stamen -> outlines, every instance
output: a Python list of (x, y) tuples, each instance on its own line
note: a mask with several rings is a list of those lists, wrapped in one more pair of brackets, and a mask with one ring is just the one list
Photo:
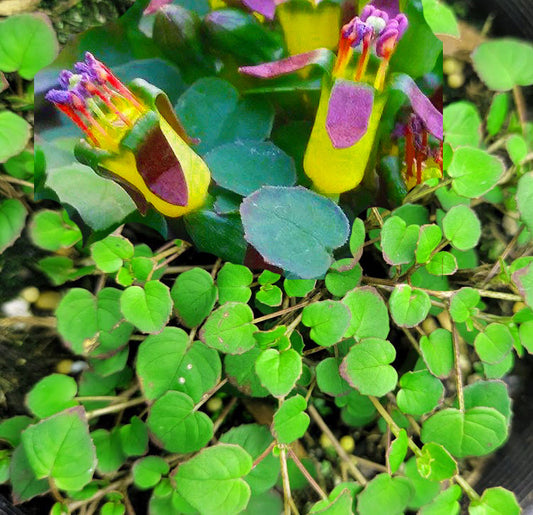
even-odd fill
[(363, 38), (362, 47), (362, 52), (357, 64), (357, 68), (354, 77), (354, 81), (360, 81), (364, 75), (369, 61), (370, 53), (370, 46), (372, 38), (372, 32), (368, 32)]

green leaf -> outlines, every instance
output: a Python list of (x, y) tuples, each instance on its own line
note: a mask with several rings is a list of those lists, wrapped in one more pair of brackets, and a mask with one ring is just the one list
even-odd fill
[(330, 293), (338, 297), (342, 297), (351, 290), (357, 287), (360, 282), (362, 274), (362, 267), (352, 258), (346, 258), (334, 262), (326, 275), (325, 280), (326, 287)]
[(376, 513), (376, 507), (379, 506), (379, 511), (392, 515), (399, 515), (405, 512), (410, 499), (413, 494), (413, 490), (406, 478), (402, 477), (391, 477), (390, 475), (382, 473), (373, 478), (366, 486), (364, 490), (357, 496), (358, 504), (358, 511), (360, 515), (372, 515)]
[(170, 318), (172, 307), (172, 303), (170, 293), (168, 287), (159, 281), (148, 281), (143, 287), (137, 286), (131, 286), (123, 291), (120, 301), (120, 308), (126, 320), (132, 323), (141, 331), (145, 333), (156, 333), (162, 330), (168, 322)]
[(222, 305), (228, 302), (234, 302), (247, 303), (251, 296), (251, 291), (250, 286), (253, 280), (253, 274), (246, 266), (230, 263), (225, 263), (218, 273), (217, 278), (217, 283), (219, 294), (219, 303)]
[(246, 451), (237, 445), (227, 444), (218, 444), (202, 451), (186, 462), (179, 465), (174, 477), (178, 491), (184, 499), (203, 514), (208, 515), (216, 515), (222, 513), (237, 513), (244, 509), (248, 503), (251, 493), (249, 486), (243, 478), (252, 470), (252, 458)]
[(132, 258), (134, 253), (134, 248), (130, 241), (123, 237), (119, 236), (110, 235), (102, 240), (95, 242), (91, 247), (91, 255), (97, 266), (102, 272), (109, 273), (117, 272), (125, 260)]
[(404, 464), (404, 472), (409, 481), (410, 485), (414, 488), (414, 494), (409, 501), (408, 508), (412, 510), (415, 510), (431, 502), (438, 493), (441, 487), (439, 483), (426, 479), (419, 474), (415, 457), (413, 456)]
[(443, 119), (445, 138), (446, 142), (454, 148), (463, 146), (478, 147), (481, 140), (481, 119), (478, 110), (472, 103), (464, 101), (451, 103), (443, 109)]
[(371, 337), (386, 338), (389, 332), (389, 320), (387, 308), (382, 298), (374, 287), (362, 287), (349, 292), (341, 301), (347, 305), (351, 312), (351, 322), (349, 327), (344, 336), (347, 338), (354, 336), (358, 339)]
[(393, 362), (396, 356), (396, 352), (394, 346), (389, 342), (383, 339), (377, 338), (366, 338), (357, 344), (353, 345), (341, 364), (340, 371), (341, 375), (351, 386), (355, 388), (363, 395), (371, 395), (379, 397), (393, 390), (397, 383), (398, 376), (396, 370), (389, 364)]
[(487, 42), (481, 43), (472, 54), (474, 68), (484, 83), (491, 89), (499, 91), (510, 90), (516, 86), (525, 86), (533, 84), (533, 44), (506, 38)]
[[(272, 442), (273, 438), (268, 428), (264, 425), (252, 424), (245, 424), (233, 428), (221, 436), (220, 443), (234, 444), (238, 445), (248, 452), (254, 461), (265, 451)], [(271, 452), (259, 462), (245, 478), (251, 489), (253, 496), (266, 492), (276, 484), (280, 470), (280, 466), (279, 459)]]
[[(332, 262), (331, 252), (347, 240), (349, 227), (346, 217), (340, 208), (330, 200), (301, 187), (290, 188), (267, 186), (245, 198), (240, 208), (246, 240), (271, 264), (282, 268), (303, 279), (312, 279), (323, 276)], [(314, 252), (308, 252), (311, 247)]]
[(49, 490), (49, 484), (47, 479), (37, 479), (29, 461), (23, 445), (19, 445), (14, 451), (11, 458), (10, 471), (10, 479), (13, 491), (13, 502), (18, 503), (26, 501)]
[(457, 271), (458, 267), (456, 258), (451, 252), (442, 251), (437, 253), (431, 258), (430, 262), (426, 265), (426, 269), (430, 274), (435, 275), (453, 275)]
[(533, 320), (529, 320), (520, 324), (519, 329), (519, 334), (520, 342), (525, 349), (526, 349), (529, 354), (533, 354)]
[(296, 172), (293, 160), (287, 154), (270, 142), (258, 142), (245, 140), (226, 144), (213, 149), (205, 156), (205, 160), (212, 174), (213, 179), (219, 186), (243, 196), (249, 195), (263, 186), (269, 185), (274, 186), (292, 186), (296, 181)]
[(0, 202), (0, 254), (15, 242), (21, 234), (25, 224), (27, 213), (25, 208), (21, 201), (17, 199), (7, 199)]
[(438, 0), (422, 0), (423, 11), (426, 21), (435, 34), (444, 34), (456, 37), (460, 36), (457, 20), (453, 9)]
[(315, 371), (316, 375), (317, 384), (321, 391), (333, 396), (338, 396), (345, 395), (350, 392), (350, 386), (340, 375), (339, 370), (340, 362), (337, 358), (329, 357), (330, 358), (323, 359), (317, 366)]
[(505, 417), (493, 408), (481, 407), (474, 407), (462, 412), (456, 409), (448, 408), (438, 412), (426, 420), (422, 426), (421, 439), (424, 443), (434, 442), (442, 445), (454, 456), (458, 458), (469, 456), (483, 456), (493, 452), (504, 443), (507, 437), (507, 423)]
[(97, 429), (91, 433), (92, 440), (96, 448), (97, 460), (97, 469), (100, 474), (107, 474), (116, 472), (122, 465), (125, 462), (126, 458), (122, 450), (120, 435), (117, 429), (110, 431), (103, 429)]
[(514, 338), (507, 326), (499, 323), (491, 323), (481, 332), (475, 337), (474, 345), (477, 353), (481, 360), (489, 364), (495, 364), (501, 362), (513, 348), (514, 342)]
[(240, 355), (235, 355), (227, 354), (224, 358), (224, 365), (225, 371), (230, 383), (236, 387), (240, 391), (246, 395), (254, 397), (267, 397), (269, 393), (261, 384), (255, 370), (255, 361), (262, 351), (257, 346)]
[(516, 194), (516, 200), (519, 212), (522, 219), (529, 229), (529, 230), (533, 232), (533, 172), (526, 173), (519, 179)]
[(355, 258), (362, 249), (365, 239), (365, 233), (366, 235), (365, 226), (363, 220), (359, 218), (355, 218), (353, 223), (350, 237), (349, 242), (350, 251)]
[(131, 417), (130, 424), (126, 424), (120, 427), (119, 432), (122, 449), (126, 456), (130, 457), (133, 456), (139, 456), (145, 454), (148, 449), (148, 433), (147, 428), (143, 421), (138, 416)]
[(509, 113), (509, 93), (496, 93), (493, 97), (487, 117), (487, 121), (486, 125), (488, 134), (491, 136), (495, 136), (501, 129)]
[(500, 363), (494, 364), (482, 363), (484, 376), (488, 379), (498, 379), (503, 377), (511, 371), (514, 366), (514, 355), (511, 351)]
[[(31, 134), (31, 127), (24, 118), (8, 110), (0, 111), (0, 163), (4, 163), (9, 159), (21, 153), (29, 142)], [(2, 25), (6, 21), (0, 21), (0, 34)], [(0, 50), (0, 60), (1, 58), (1, 48)]]
[(401, 378), (399, 383), (401, 388), (397, 395), (397, 402), (398, 406), (403, 413), (416, 416), (420, 416), (433, 410), (438, 404), (442, 398), (444, 393), (444, 387), (441, 381), (425, 370), (421, 370), (414, 372), (407, 372)]
[(421, 476), (432, 481), (439, 482), (454, 477), (458, 472), (458, 467), (456, 462), (446, 450), (443, 446), (435, 443), (427, 443), (422, 447), (420, 456), (416, 458), (417, 469)]
[(185, 326), (190, 328), (199, 326), (209, 314), (213, 308), (217, 299), (217, 288), (214, 283), (212, 276), (206, 271), (200, 268), (194, 268), (179, 275), (174, 284), (171, 290), (171, 296), (174, 302), (174, 306), (180, 319)]
[(451, 242), (452, 246), (459, 250), (468, 250), (476, 246), (481, 236), (481, 224), (477, 216), (473, 210), (467, 206), (459, 205), (451, 208), (442, 221), (443, 229), (446, 238)]
[(423, 358), (431, 373), (440, 378), (448, 377), (454, 365), (454, 353), (451, 333), (445, 329), (439, 328), (429, 334), (429, 336), (423, 336), (420, 341), (420, 347)]
[(312, 514), (314, 513), (328, 515), (344, 515), (348, 513), (352, 513), (354, 493), (347, 488), (345, 488), (336, 497), (331, 494), (328, 499), (325, 499), (314, 504), (309, 513)]
[(376, 410), (370, 399), (366, 396), (361, 395), (358, 391), (351, 389), (350, 393), (341, 397), (336, 398), (335, 401), (338, 406), (343, 408), (341, 415), (342, 419), (346, 424), (357, 427), (363, 426), (374, 420), (376, 414)]
[(521, 509), (513, 493), (501, 487), (492, 488), (486, 489), (479, 500), (473, 500), (470, 504), (468, 513), (471, 515), (493, 515), (505, 513), (507, 515), (518, 515), (521, 513)]
[(459, 290), (451, 296), (449, 312), (453, 320), (458, 323), (466, 322), (468, 320), (478, 312), (476, 307), (480, 301), (480, 294), (473, 288), (466, 287)]
[(162, 458), (158, 456), (148, 456), (135, 462), (132, 468), (133, 481), (136, 487), (143, 489), (147, 489), (152, 488), (158, 484), (161, 479), (161, 476), (168, 474), (170, 468), (167, 462)]
[(21, 77), (30, 81), (40, 69), (50, 64), (56, 58), (59, 48), (54, 29), (48, 17), (42, 13), (11, 15), (0, 22), (0, 39), (2, 43), (0, 50), (0, 70), (7, 72), (18, 72)]
[(513, 134), (505, 142), (507, 151), (514, 165), (519, 166), (522, 161), (526, 158), (528, 151), (528, 146), (526, 140), (521, 136), (517, 134)]
[(470, 198), (479, 198), (494, 188), (503, 175), (505, 170), (503, 163), (499, 158), (490, 154), (483, 150), (465, 147), (455, 149), (452, 161), (449, 166), (447, 172), (453, 179), (452, 185), (454, 190), (460, 195)]
[(528, 306), (533, 307), (533, 264), (529, 264), (529, 265), (519, 269), (512, 274), (512, 279), (525, 301)]
[(284, 289), (288, 297), (304, 297), (310, 293), (315, 287), (317, 281), (310, 279), (309, 280), (303, 279), (285, 279), (283, 283)]
[(267, 306), (272, 307), (280, 306), (282, 302), (283, 294), (280, 288), (274, 285), (270, 284), (265, 284), (258, 290), (255, 297), (257, 301)]
[(68, 408), (78, 405), (74, 398), (77, 392), (77, 385), (75, 380), (71, 377), (61, 374), (52, 374), (45, 377), (33, 386), (26, 398), (26, 404), (28, 408), (33, 414), (39, 418), (45, 418)]
[(464, 398), (465, 408), (468, 409), (475, 407), (487, 407), (494, 408), (504, 416), (509, 424), (512, 412), (511, 409), (511, 399), (508, 392), (505, 383), (501, 381), (478, 381), (465, 387), (463, 392)]
[(0, 423), (0, 440), (9, 443), (13, 448), (18, 446), (20, 442), (20, 433), (33, 421), (30, 417), (19, 415), (6, 419)]
[(69, 219), (65, 212), (61, 212), (46, 210), (42, 210), (34, 215), (31, 222), (29, 228), (30, 237), (34, 244), (43, 249), (53, 251), (70, 247), (77, 243), (82, 237), (81, 233), (77, 226)]
[(405, 429), (401, 429), (397, 437), (391, 444), (387, 452), (388, 456), (388, 460), (390, 468), (391, 474), (395, 473), (403, 462), (406, 456), (408, 448), (408, 438), (407, 433)]
[(279, 443), (288, 444), (302, 437), (306, 432), (310, 422), (310, 418), (305, 412), (307, 404), (304, 398), (300, 395), (296, 395), (283, 402), (274, 415), (272, 430), (274, 435)]
[(383, 255), (386, 262), (392, 265), (396, 265), (409, 263), (415, 258), (415, 251), (419, 235), (419, 226), (414, 224), (408, 226), (404, 220), (398, 216), (391, 216), (384, 222), (381, 232), (381, 243)]
[(440, 243), (442, 238), (442, 232), (439, 226), (434, 224), (421, 225), (415, 255), (416, 253), (416, 262), (421, 264), (429, 261), (432, 253)]
[(27, 428), (22, 435), (22, 440), (28, 460), (38, 480), (46, 477), (54, 481), (57, 488), (64, 490), (78, 490), (84, 487), (92, 478), (96, 463), (95, 449), (89, 434), (88, 426), (83, 408), (77, 407), (64, 411)]
[(402, 327), (413, 327), (421, 323), (427, 316), (431, 307), (431, 301), (428, 294), (422, 290), (412, 289), (409, 285), (401, 284), (396, 286), (391, 295), (389, 301), (389, 305), (392, 317), (396, 324)]
[(323, 346), (330, 346), (340, 341), (348, 328), (351, 320), (351, 313), (349, 308), (344, 304), (340, 302), (329, 300), (321, 302), (317, 302), (307, 305), (302, 312), (302, 324), (311, 328), (310, 337), (317, 344)]
[(420, 515), (458, 515), (460, 511), (460, 506), (458, 502), (462, 495), (462, 489), (456, 484), (438, 494), (431, 503), (423, 506), (420, 511)]
[(147, 422), (153, 441), (159, 446), (170, 452), (183, 454), (197, 451), (206, 446), (213, 435), (213, 422), (204, 412), (195, 411), (193, 400), (187, 395), (181, 392), (169, 391), (157, 400), (151, 407)]
[(252, 310), (247, 304), (234, 302), (228, 302), (213, 312), (206, 321), (200, 332), (200, 339), (208, 346), (225, 353), (230, 354), (241, 354), (249, 350), (255, 346), (255, 339), (253, 335), (258, 329), (252, 322), (254, 318)]
[(258, 357), (255, 364), (256, 372), (263, 386), (273, 395), (277, 397), (284, 397), (294, 388), (295, 384), (302, 372), (302, 358), (295, 350), (291, 349), (280, 352), (275, 349), (271, 348), (263, 351)]

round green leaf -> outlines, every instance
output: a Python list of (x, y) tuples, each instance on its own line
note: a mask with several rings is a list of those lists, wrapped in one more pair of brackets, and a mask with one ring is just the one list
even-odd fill
[(403, 413), (416, 416), (420, 416), (434, 409), (442, 398), (444, 393), (444, 386), (440, 380), (424, 370), (420, 370), (415, 372), (408, 372), (402, 376), (399, 383), (401, 388), (397, 395), (397, 404)]
[(454, 365), (454, 355), (452, 337), (451, 333), (445, 329), (438, 328), (427, 336), (423, 336), (420, 341), (420, 347), (424, 361), (431, 373), (440, 378), (448, 377)]
[(390, 468), (391, 473), (394, 474), (398, 470), (400, 466), (403, 462), (406, 456), (408, 448), (408, 438), (407, 433), (405, 429), (401, 429), (398, 435), (395, 439), (391, 444), (387, 452), (388, 456), (388, 460)]
[(307, 280), (303, 279), (285, 279), (283, 283), (284, 289), (288, 297), (304, 297), (310, 293), (315, 287), (316, 281), (311, 279)]
[(421, 455), (416, 458), (416, 462), (418, 470), (421, 476), (432, 481), (439, 482), (454, 477), (458, 472), (458, 467), (456, 462), (443, 446), (435, 443), (426, 443), (421, 450)]
[(292, 186), (296, 180), (296, 173), (293, 159), (271, 142), (257, 142), (244, 140), (220, 146), (211, 151), (204, 157), (215, 181), (219, 186), (244, 196), (249, 195), (263, 186), (269, 185), (274, 186)]
[(37, 479), (35, 474), (29, 462), (23, 445), (19, 445), (14, 451), (11, 457), (10, 472), (10, 478), (13, 490), (13, 499), (15, 503), (20, 503), (42, 494), (49, 490), (49, 484), (47, 478)]
[(475, 70), (486, 85), (491, 89), (499, 91), (510, 90), (516, 86), (525, 86), (533, 84), (533, 45), (528, 43), (508, 38), (481, 43), (476, 49), (472, 55)]
[(419, 474), (415, 457), (414, 456), (405, 463), (404, 472), (414, 490), (414, 495), (410, 500), (408, 506), (411, 510), (415, 510), (425, 505), (433, 499), (438, 493), (440, 489), (440, 484), (426, 479)]
[(442, 251), (437, 253), (431, 258), (430, 262), (426, 264), (426, 269), (430, 274), (435, 275), (453, 275), (457, 271), (458, 267), (457, 260), (453, 254), (445, 251)]
[(479, 145), (481, 138), (481, 119), (478, 110), (471, 102), (461, 101), (450, 104), (443, 109), (443, 119), (445, 138), (447, 143), (453, 147), (467, 146), (476, 147)]
[(528, 227), (530, 231), (533, 231), (533, 172), (525, 174), (519, 179), (516, 196), (517, 205), (522, 219)]
[(266, 284), (261, 286), (255, 297), (257, 301), (270, 307), (275, 307), (281, 305), (283, 296), (281, 289), (277, 286), (270, 284)]
[(416, 259), (417, 263), (426, 263), (430, 258), (432, 253), (439, 244), (442, 238), (442, 232), (439, 226), (434, 224), (421, 225), (416, 250)]
[(420, 511), (420, 515), (458, 515), (460, 511), (460, 506), (458, 502), (462, 495), (462, 491), (458, 484), (453, 485), (436, 496), (432, 502), (423, 506)]
[(505, 170), (503, 163), (499, 158), (492, 155), (483, 150), (465, 147), (455, 149), (452, 161), (448, 168), (448, 173), (453, 179), (452, 185), (454, 190), (460, 195), (469, 198), (477, 198), (484, 195), (494, 188), (503, 175)]
[(29, 227), (29, 231), (30, 237), (35, 245), (46, 250), (56, 251), (62, 248), (70, 247), (79, 241), (82, 237), (81, 233), (77, 226), (69, 219), (65, 212), (62, 213), (48, 210), (43, 210), (34, 215)]
[(48, 477), (53, 480), (57, 488), (64, 490), (81, 490), (92, 478), (96, 463), (95, 448), (89, 435), (88, 426), (83, 408), (77, 407), (64, 411), (27, 428), (22, 434), (22, 442), (29, 462), (37, 479)]
[(302, 358), (295, 350), (291, 349), (280, 352), (275, 349), (271, 348), (263, 351), (258, 357), (255, 364), (256, 372), (263, 386), (273, 395), (277, 397), (283, 397), (289, 393), (294, 387), (296, 382), (302, 373)]
[(255, 361), (262, 351), (257, 346), (240, 355), (235, 355), (227, 354), (224, 358), (224, 362), (225, 372), (231, 384), (235, 386), (240, 391), (247, 395), (254, 397), (267, 397), (269, 393), (261, 384), (255, 370)]
[[(31, 127), (24, 118), (8, 110), (0, 111), (0, 163), (3, 163), (12, 157), (22, 152), (29, 141), (31, 134)], [(0, 21), (0, 28), (4, 22)]]
[(459, 290), (451, 296), (449, 312), (452, 318), (455, 322), (460, 323), (467, 321), (475, 314), (476, 307), (480, 301), (480, 294), (473, 288), (466, 287)]
[(528, 149), (528, 145), (525, 139), (521, 136), (517, 134), (512, 134), (506, 141), (506, 148), (510, 158), (513, 163), (518, 166), (527, 157)]
[(236, 302), (247, 303), (251, 296), (251, 289), (249, 287), (253, 280), (253, 274), (246, 266), (230, 263), (225, 263), (218, 273), (217, 278), (217, 283), (219, 295), (219, 302), (221, 306), (227, 302)]
[(335, 396), (345, 395), (350, 392), (350, 386), (340, 375), (339, 371), (340, 361), (333, 357), (329, 357), (321, 361), (316, 368), (316, 376), (317, 384), (321, 391), (330, 395)]
[(363, 491), (357, 496), (358, 504), (358, 511), (360, 515), (374, 515), (376, 511), (378, 505), (380, 512), (392, 515), (400, 515), (405, 512), (410, 499), (413, 494), (413, 490), (406, 478), (402, 477), (393, 477), (383, 473), (378, 475), (368, 483)]
[(123, 452), (129, 457), (142, 455), (146, 453), (148, 449), (148, 433), (147, 428), (143, 421), (138, 416), (131, 417), (130, 424), (126, 424), (120, 427), (119, 432)]
[(180, 464), (174, 477), (176, 482), (178, 492), (189, 503), (203, 514), (208, 515), (217, 515), (221, 513), (239, 513), (247, 506), (251, 493), (250, 487), (243, 478), (250, 472), (253, 463), (251, 456), (239, 446), (230, 444), (219, 444), (203, 450), (185, 463)]
[(307, 405), (305, 399), (299, 395), (286, 399), (275, 413), (272, 427), (273, 433), (279, 443), (288, 444), (302, 437), (307, 430), (310, 420), (309, 416), (305, 412)]
[(487, 131), (490, 136), (495, 136), (501, 129), (509, 113), (509, 93), (498, 93), (494, 95), (491, 103), (487, 117)]
[(493, 408), (483, 407), (474, 407), (463, 412), (452, 408), (445, 409), (433, 415), (425, 421), (422, 427), (421, 438), (423, 443), (435, 442), (442, 445), (454, 456), (458, 458), (469, 456), (483, 456), (493, 452), (504, 443), (507, 437), (507, 422), (504, 416)]
[(473, 210), (467, 206), (459, 205), (451, 208), (442, 221), (444, 234), (454, 247), (460, 250), (467, 250), (475, 247), (477, 244), (481, 235), (481, 225), (477, 216)]
[(396, 285), (389, 300), (389, 305), (392, 317), (396, 324), (402, 327), (413, 327), (421, 323), (427, 316), (431, 307), (431, 301), (428, 294), (421, 290), (413, 289), (406, 284)]
[(391, 216), (384, 222), (381, 232), (381, 243), (383, 255), (386, 262), (392, 265), (397, 265), (410, 263), (414, 258), (419, 235), (419, 226), (414, 224), (408, 225), (400, 216)]
[(132, 468), (133, 479), (135, 486), (141, 489), (145, 489), (152, 488), (158, 484), (161, 479), (161, 476), (168, 474), (170, 468), (167, 462), (162, 458), (158, 456), (148, 456), (135, 462)]
[(68, 408), (78, 405), (74, 398), (77, 392), (77, 385), (75, 380), (71, 377), (61, 374), (52, 374), (42, 379), (32, 387), (26, 398), (26, 404), (29, 410), (39, 418), (45, 418)]
[(310, 335), (311, 339), (321, 346), (330, 346), (340, 341), (348, 328), (351, 318), (351, 313), (349, 308), (343, 303), (330, 300), (320, 302), (316, 302), (305, 307), (302, 312), (302, 323), (306, 326), (311, 328)]
[(362, 274), (362, 268), (354, 259), (346, 258), (334, 262), (326, 275), (325, 280), (326, 287), (330, 293), (338, 297), (342, 297), (351, 290), (357, 287), (360, 282)]
[(205, 413), (194, 410), (194, 402), (189, 396), (181, 392), (169, 391), (152, 404), (147, 421), (147, 425), (156, 444), (171, 452), (186, 453), (198, 451), (207, 444), (213, 435), (213, 422)]
[(447, 34), (458, 38), (460, 35), (459, 29), (456, 17), (453, 9), (438, 0), (422, 0), (424, 18), (435, 34)]
[(269, 263), (284, 269), (303, 279), (312, 279), (323, 276), (332, 262), (331, 251), (347, 242), (349, 227), (346, 217), (340, 208), (330, 200), (302, 187), (282, 187), (266, 186), (245, 198), (240, 208), (246, 239), (263, 257)]
[(365, 233), (366, 235), (365, 226), (363, 220), (359, 218), (355, 218), (353, 223), (350, 237), (349, 242), (350, 251), (354, 257), (357, 257), (359, 253), (362, 249), (365, 239)]
[(100, 270), (106, 273), (112, 273), (118, 271), (124, 261), (133, 257), (134, 249), (130, 241), (123, 237), (119, 236), (110, 235), (102, 240), (95, 242), (91, 247), (91, 255), (97, 266)]
[(478, 381), (464, 388), (464, 398), (465, 408), (469, 409), (473, 407), (490, 407), (495, 409), (503, 415), (509, 423), (512, 414), (511, 407), (511, 399), (508, 392), (506, 384), (502, 381)]
[(387, 308), (382, 298), (374, 287), (362, 287), (349, 292), (341, 301), (347, 305), (351, 312), (351, 322), (344, 336), (347, 338), (353, 336), (358, 339), (371, 337), (382, 338), (387, 338), (389, 331), (389, 318)]
[(15, 242), (21, 234), (24, 227), (27, 214), (25, 207), (19, 199), (6, 199), (0, 203), (0, 254)]
[(91, 438), (96, 448), (97, 462), (97, 469), (100, 474), (115, 473), (125, 461), (126, 457), (122, 450), (120, 435), (118, 430), (108, 431), (104, 429), (97, 429), (91, 433)]
[(351, 389), (348, 395), (336, 398), (335, 401), (338, 406), (343, 408), (341, 414), (342, 419), (346, 424), (357, 427), (363, 426), (374, 420), (376, 414), (376, 410), (370, 399), (366, 396), (361, 395), (358, 391)]
[(398, 377), (396, 370), (388, 364), (393, 362), (396, 356), (396, 352), (394, 346), (389, 342), (385, 340), (377, 338), (366, 338), (357, 344), (353, 345), (341, 364), (340, 371), (341, 375), (350, 385), (358, 390), (361, 394), (365, 395), (382, 396), (394, 389), (396, 385)]
[(179, 275), (174, 284), (171, 290), (171, 295), (178, 316), (185, 326), (190, 328), (199, 326), (209, 314), (214, 306), (217, 298), (217, 289), (211, 276), (208, 272), (200, 268), (194, 268)]
[(126, 289), (122, 294), (120, 301), (120, 308), (126, 320), (132, 323), (141, 331), (147, 333), (156, 333), (162, 330), (169, 320), (172, 308), (172, 303), (170, 293), (168, 287), (159, 281), (148, 281), (143, 287), (137, 286), (132, 286)]
[(503, 324), (497, 323), (493, 323), (488, 325), (485, 329), (476, 336), (474, 343), (476, 351), (481, 360), (489, 364), (495, 364), (501, 362), (513, 348), (514, 342), (514, 338), (509, 329)]
[(473, 500), (469, 507), (469, 515), (495, 515), (499, 514), (512, 515), (518, 515), (521, 513), (521, 509), (513, 493), (501, 487), (496, 487), (485, 490), (479, 500)]
[(42, 13), (34, 13), (32, 14), (22, 14), (8, 17), (0, 22), (0, 39), (2, 43), (0, 50), (0, 70), (7, 72), (17, 71), (23, 79), (31, 80), (40, 69), (50, 64), (55, 58), (59, 49), (54, 30), (47, 16)]
[(521, 323), (519, 329), (519, 333), (520, 341), (523, 347), (527, 350), (529, 354), (533, 354), (533, 320), (532, 320)]
[(10, 444), (13, 448), (17, 447), (20, 442), (20, 434), (27, 426), (34, 421), (29, 417), (20, 415), (6, 419), (0, 423), (0, 440), (4, 441)]
[(241, 354), (249, 350), (255, 346), (255, 339), (253, 335), (258, 329), (252, 322), (254, 317), (251, 309), (247, 304), (234, 302), (228, 302), (213, 312), (208, 318), (200, 332), (200, 339), (208, 346), (225, 353), (232, 354)]

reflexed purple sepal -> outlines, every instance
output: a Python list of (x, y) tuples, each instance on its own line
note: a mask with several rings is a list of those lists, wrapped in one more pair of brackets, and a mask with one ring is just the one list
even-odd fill
[(244, 5), (246, 5), (249, 9), (257, 12), (263, 15), (269, 19), (273, 19), (275, 14), (276, 4), (274, 0), (242, 0)]
[(381, 10), (387, 13), (389, 17), (393, 17), (397, 15), (400, 11), (399, 10), (399, 0), (374, 0), (368, 5), (371, 5), (377, 9)]
[(326, 129), (333, 145), (336, 148), (346, 148), (351, 146), (361, 139), (366, 132), (373, 105), (374, 93), (372, 88), (352, 81), (342, 80), (337, 80), (334, 85), (330, 96), (326, 121)]
[(431, 102), (418, 87), (411, 77), (402, 74), (396, 77), (395, 84), (395, 88), (400, 90), (405, 93), (408, 97), (414, 113), (422, 120), (426, 129), (439, 140), (443, 141), (443, 115)]
[(272, 78), (291, 73), (312, 64), (321, 64), (331, 55), (330, 51), (323, 48), (296, 55), (277, 61), (269, 62), (254, 66), (244, 66), (239, 68), (239, 72), (252, 76), (260, 78)]

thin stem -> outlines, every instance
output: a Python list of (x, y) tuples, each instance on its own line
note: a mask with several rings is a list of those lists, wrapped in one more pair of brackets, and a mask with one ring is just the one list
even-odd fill
[(228, 382), (228, 378), (225, 378), (218, 383), (207, 392), (203, 394), (203, 395), (199, 402), (194, 406), (193, 411), (197, 411), (203, 404), (221, 388)]
[(256, 459), (253, 463), (252, 466), (252, 470), (264, 459), (271, 453), (273, 449), (276, 445), (276, 441), (275, 440), (271, 442), (271, 443)]
[(420, 356), (422, 356), (422, 355), (418, 342), (408, 329), (404, 328), (402, 328), (402, 329), (404, 333), (407, 337), (413, 347)]
[(287, 452), (298, 468), (302, 473), (312, 487), (324, 501), (328, 498), (322, 489), (307, 470), (294, 452), (290, 447), (287, 447)]
[(99, 490), (91, 497), (88, 499), (83, 500), (74, 502), (68, 505), (69, 512), (71, 513), (80, 508), (90, 503), (97, 501), (109, 493), (123, 489), (128, 487), (133, 481), (133, 475), (129, 475), (110, 484), (106, 487)]
[(34, 184), (30, 182), (20, 179), (6, 175), (2, 175), (0, 180), (5, 181), (11, 183), (16, 184), (27, 187), (32, 189), (34, 188)]
[(290, 307), (256, 318), (251, 323), (255, 324), (274, 318), (287, 314), (302, 308), (309, 304), (309, 300), (304, 302), (300, 303)]
[[(367, 485), (367, 480), (358, 468), (353, 463), (350, 457), (342, 447), (339, 442), (313, 405), (309, 405), (307, 410), (310, 416), (330, 440), (337, 453), (347, 465), (348, 469), (354, 478), (363, 486)], [(357, 457), (355, 457), (356, 461)]]
[(477, 493), (466, 480), (459, 475), (456, 475), (454, 478), (456, 482), (463, 490), (471, 500), (478, 500), (481, 498), (480, 497)]
[(147, 402), (143, 397), (137, 397), (139, 398), (132, 399), (126, 402), (111, 405), (103, 408), (90, 411), (86, 414), (87, 419), (91, 419), (100, 416), (121, 411), (133, 406), (134, 406)]
[(284, 500), (284, 514), (289, 515), (291, 511), (291, 507), (290, 502), (291, 496), (290, 483), (288, 473), (286, 455), (286, 448), (280, 448), (280, 458), (281, 472), (283, 484)]
[(464, 412), (465, 408), (463, 388), (462, 373), (460, 365), (460, 359), (459, 338), (457, 329), (455, 324), (453, 324), (452, 332), (453, 338), (454, 357), (455, 365), (455, 373), (456, 385), (459, 408), (461, 412)]
[(216, 434), (226, 417), (236, 404), (238, 400), (235, 396), (231, 400), (225, 407), (222, 411), (219, 416), (216, 420), (213, 425), (213, 434)]
[(525, 133), (527, 120), (527, 112), (526, 105), (524, 97), (522, 90), (518, 85), (513, 88), (513, 97), (518, 114), (523, 134)]

